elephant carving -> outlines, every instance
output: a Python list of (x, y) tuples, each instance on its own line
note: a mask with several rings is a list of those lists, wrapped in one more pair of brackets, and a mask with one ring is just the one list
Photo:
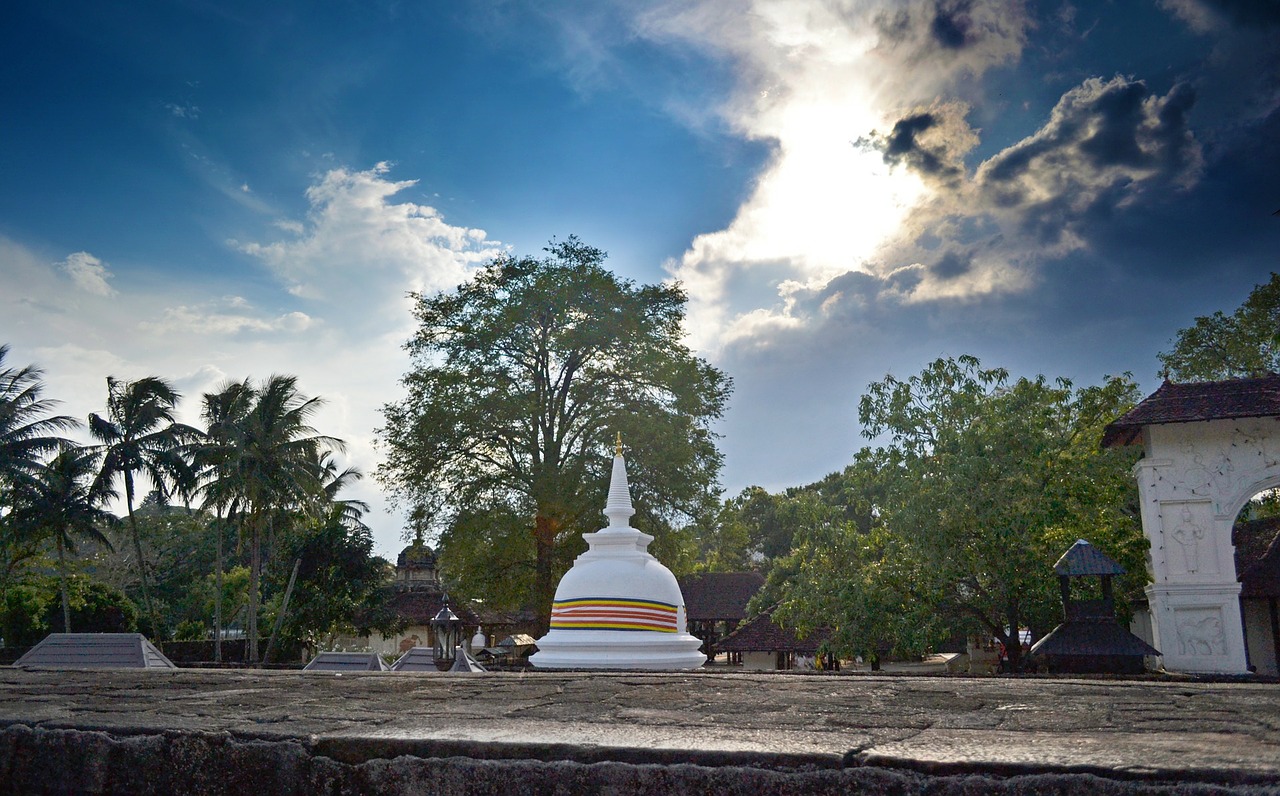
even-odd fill
[(1207, 615), (1197, 619), (1183, 619), (1177, 623), (1177, 631), (1180, 653), (1185, 656), (1209, 656), (1221, 654), (1219, 650), (1225, 647), (1221, 619), (1218, 615)]

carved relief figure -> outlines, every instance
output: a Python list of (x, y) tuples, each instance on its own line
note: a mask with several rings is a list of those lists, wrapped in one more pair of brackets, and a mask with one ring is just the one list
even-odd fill
[(1190, 453), (1192, 463), (1185, 472), (1183, 480), (1183, 485), (1191, 494), (1205, 496), (1209, 495), (1209, 489), (1213, 481), (1212, 473), (1204, 464), (1201, 453), (1196, 450), (1193, 443), (1187, 442), (1183, 447), (1184, 452)]
[(1220, 617), (1213, 614), (1197, 619), (1188, 617), (1178, 620), (1177, 631), (1180, 653), (1185, 656), (1208, 656), (1225, 654), (1225, 641)]
[(1181, 520), (1170, 536), (1181, 546), (1186, 572), (1194, 574), (1198, 571), (1200, 564), (1200, 558), (1199, 545), (1205, 534), (1204, 528), (1193, 521), (1192, 515), (1189, 507), (1183, 506)]
[(1220, 500), (1231, 496), (1234, 488), (1234, 472), (1235, 468), (1230, 456), (1226, 451), (1220, 451), (1215, 459), (1213, 468), (1216, 484), (1216, 491)]

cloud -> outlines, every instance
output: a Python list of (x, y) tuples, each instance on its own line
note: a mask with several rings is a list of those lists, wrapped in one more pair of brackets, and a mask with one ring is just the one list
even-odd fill
[(113, 296), (116, 292), (106, 281), (112, 277), (111, 272), (100, 259), (87, 252), (81, 251), (70, 255), (58, 265), (70, 277), (78, 289), (100, 296)]
[(254, 334), (284, 333), (295, 334), (311, 330), (316, 321), (304, 312), (294, 310), (275, 316), (264, 315), (258, 312), (241, 297), (232, 297), (224, 302), (207, 303), (199, 306), (182, 305), (165, 308), (160, 319), (143, 321), (138, 324), (141, 330), (150, 334), (233, 336), (247, 333)]
[(263, 243), (231, 241), (233, 246), (265, 264), (298, 298), (315, 301), (349, 319), (401, 308), (407, 291), (431, 291), (449, 288), (463, 281), (478, 265), (506, 251), (499, 242), (490, 241), (483, 230), (448, 224), (434, 207), (392, 199), (418, 184), (416, 180), (393, 181), (386, 178), (391, 166), (383, 162), (360, 172), (338, 167), (322, 175), (305, 193), (311, 207), (304, 221), (276, 221), (273, 226), (291, 234), (290, 238)]
[[(747, 138), (770, 143), (773, 154), (729, 226), (697, 237), (681, 257), (667, 264), (668, 273), (683, 284), (690, 297), (688, 323), (691, 344), (710, 353), (729, 342), (795, 324), (788, 314), (789, 295), (796, 290), (816, 289), (835, 276), (859, 267), (925, 196), (927, 182), (959, 177), (958, 152), (973, 145), (952, 133), (973, 134), (951, 123), (957, 112), (943, 102), (933, 109), (937, 117), (891, 132), (900, 149), (889, 157), (864, 143), (873, 130), (890, 130), (908, 108), (927, 108), (958, 79), (970, 79), (1019, 57), (1030, 21), (1022, 4), (989, 0), (840, 3), (815, 1), (739, 0), (728, 9), (724, 4), (658, 3), (635, 17), (639, 37), (674, 47), (689, 46), (729, 63), (738, 83), (717, 111), (727, 127)], [(906, 160), (935, 170), (892, 168)]]
[(1159, 5), (1168, 10), (1186, 23), (1195, 31), (1204, 33), (1228, 27), (1242, 27), (1273, 28), (1280, 27), (1280, 4), (1266, 0), (1158, 0)]
[(978, 142), (978, 137), (964, 119), (969, 110), (967, 105), (953, 102), (945, 104), (936, 103), (930, 108), (916, 110), (894, 122), (891, 132), (885, 135), (874, 132), (856, 142), (857, 146), (879, 150), (886, 165), (906, 167), (937, 187), (954, 187), (964, 174), (964, 157)]

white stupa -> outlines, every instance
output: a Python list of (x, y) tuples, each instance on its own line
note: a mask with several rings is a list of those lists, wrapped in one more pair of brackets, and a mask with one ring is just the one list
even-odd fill
[(578, 557), (560, 582), (554, 597), (549, 633), (536, 642), (539, 651), (529, 658), (539, 668), (625, 669), (690, 669), (700, 667), (707, 659), (699, 650), (701, 641), (688, 633), (684, 599), (675, 576), (646, 550), (654, 538), (629, 526), (629, 519), (634, 514), (620, 442), (614, 461), (605, 512), (610, 524), (599, 532), (582, 534), (590, 549)]

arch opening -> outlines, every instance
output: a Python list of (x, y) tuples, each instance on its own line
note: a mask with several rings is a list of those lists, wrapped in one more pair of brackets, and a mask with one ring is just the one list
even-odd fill
[(1270, 478), (1257, 486), (1251, 496), (1245, 498), (1233, 517), (1232, 534), (1235, 569), (1241, 588), (1239, 601), (1248, 669), (1260, 675), (1280, 677), (1280, 487), (1276, 483), (1280, 478)]

